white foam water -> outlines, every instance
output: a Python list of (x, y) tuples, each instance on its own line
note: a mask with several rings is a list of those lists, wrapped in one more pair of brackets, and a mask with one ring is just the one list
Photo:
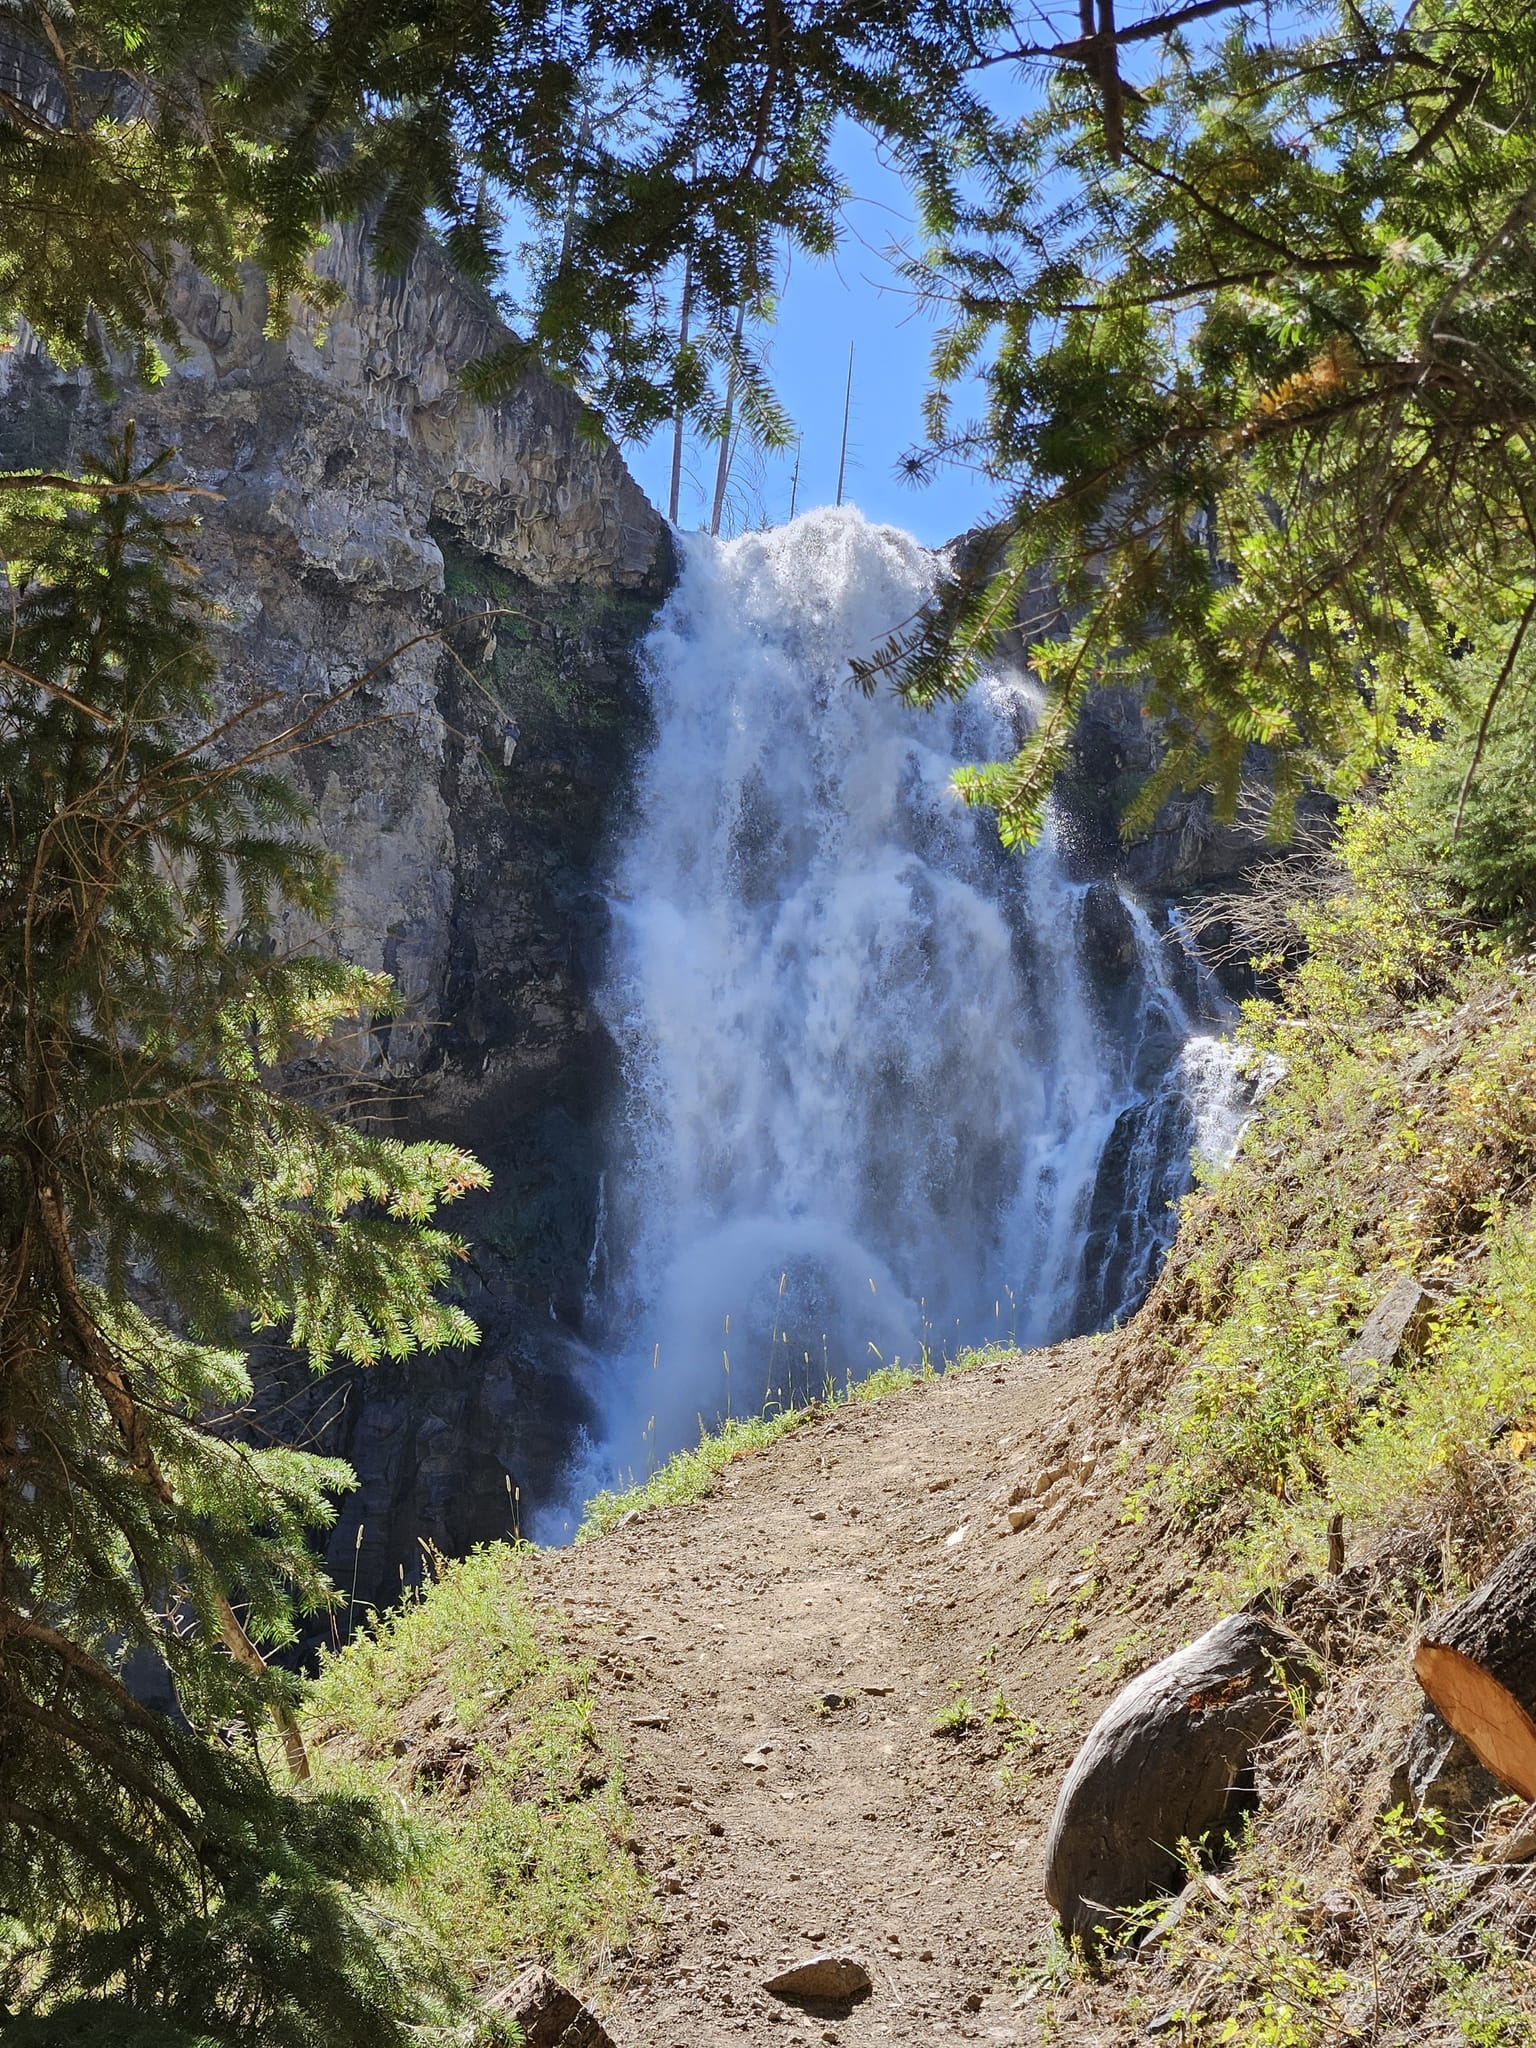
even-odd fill
[(932, 590), (935, 560), (910, 537), (842, 509), (724, 543), (683, 539), (680, 579), (644, 649), (654, 725), (611, 873), (612, 936), (599, 1006), (619, 1049), (622, 1085), (608, 1135), (600, 1245), (594, 1247), (588, 1307), (606, 1431), (577, 1486), (640, 1473), (720, 1415), (793, 1399), (886, 1362), (1003, 1338), (1034, 1344), (1114, 1318), (1145, 1285), (1171, 1229), (1167, 1203), (1185, 1184), (1190, 1143), (1220, 1147), (1224, 1108), (1191, 976), (1146, 911), (1107, 887), (1070, 880), (1051, 830), (1027, 857), (1004, 855), (989, 819), (960, 805), (950, 785), (957, 764), (1013, 752), (1034, 712), (1027, 683), (999, 671), (959, 705), (925, 713), (853, 688), (847, 666), (910, 617)]

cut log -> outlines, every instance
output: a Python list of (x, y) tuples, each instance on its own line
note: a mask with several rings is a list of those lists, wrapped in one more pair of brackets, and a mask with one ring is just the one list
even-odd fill
[(1046, 1894), (1067, 1935), (1092, 1943), (1099, 1930), (1112, 1932), (1128, 1911), (1183, 1881), (1177, 1846), (1181, 1840), (1215, 1846), (1233, 1832), (1245, 1805), (1242, 1781), (1256, 1748), (1292, 1718), (1287, 1686), (1309, 1691), (1317, 1676), (1312, 1654), (1300, 1639), (1268, 1616), (1241, 1612), (1226, 1619), (1134, 1680), (1111, 1704), (1088, 1735), (1061, 1788), (1046, 1849)]
[(1415, 1675), (1440, 1716), (1466, 1742), (1483, 1766), (1501, 1783), (1528, 1800), (1536, 1800), (1536, 1536), (1513, 1549), (1494, 1572), (1468, 1598), (1432, 1619), (1413, 1658)]

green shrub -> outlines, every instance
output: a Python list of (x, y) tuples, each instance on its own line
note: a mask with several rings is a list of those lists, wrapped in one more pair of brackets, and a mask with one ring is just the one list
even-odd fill
[(1487, 734), (1481, 758), (1462, 799), (1463, 784), (1472, 761), (1475, 738), (1470, 726), (1458, 724), (1441, 745), (1426, 750), (1405, 781), (1403, 811), (1425, 865), (1439, 875), (1472, 919), (1522, 938), (1536, 929), (1536, 755), (1536, 722), (1519, 710), (1499, 713)]

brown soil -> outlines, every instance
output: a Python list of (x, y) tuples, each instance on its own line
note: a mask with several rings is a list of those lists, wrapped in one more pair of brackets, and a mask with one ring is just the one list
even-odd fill
[[(642, 1864), (655, 1883), (660, 1933), (649, 1954), (618, 1969), (599, 2002), (621, 2048), (705, 2048), (744, 2039), (858, 2044), (1033, 2041), (1026, 1967), (1047, 1931), (1040, 1859), (1057, 1786), (1083, 1733), (1129, 1675), (1209, 1623), (1191, 1584), (1192, 1563), (1155, 1512), (1127, 1525), (1121, 1503), (1139, 1476), (1140, 1445), (1095, 1417), (1095, 1344), (1085, 1339), (837, 1413), (732, 1466), (710, 1499), (691, 1507), (653, 1511), (598, 1542), (531, 1562), (530, 1590), (559, 1609), (567, 1635), (600, 1665), (602, 1711), (621, 1742)], [(767, 1995), (766, 1978), (821, 1949), (856, 1956), (874, 1981), (862, 2002), (809, 2010)], [(1011, 1534), (1004, 1510), (1009, 1494), (1054, 1461), (1100, 1453), (1088, 1482), (1060, 1480), (1034, 1527)], [(933, 1725), (959, 1691), (975, 1712), (959, 1733)]]

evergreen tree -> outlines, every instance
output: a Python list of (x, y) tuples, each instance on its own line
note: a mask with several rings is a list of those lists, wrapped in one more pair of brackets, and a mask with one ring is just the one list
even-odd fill
[[(1485, 674), (1492, 697), (1530, 674), (1536, 598), (1536, 18), (1515, 0), (1429, 0), (1406, 11), (1322, 3), (1281, 23), (1248, 13), (1203, 44), (1189, 23), (1227, 8), (1210, 0), (1117, 27), (1112, 5), (1085, 12), (1082, 36), (1025, 53), (1051, 67), (1038, 113), (995, 128), (959, 176), (940, 167), (926, 194), (932, 246), (911, 276), (948, 315), (920, 473), (946, 458), (979, 465), (1000, 484), (1002, 511), (932, 611), (863, 670), (868, 685), (891, 673), (919, 701), (960, 689), (1026, 611), (1047, 703), (1036, 736), (1017, 760), (968, 775), (965, 793), (997, 808), (1006, 837), (1030, 837), (1087, 689), (1101, 680), (1150, 680), (1149, 709), (1164, 716), (1170, 751), (1133, 815), (1144, 820), (1177, 782), (1212, 781), (1230, 811), (1250, 741), (1266, 743), (1279, 778), (1280, 818), (1305, 779), (1348, 790), (1442, 691), (1454, 701)], [(985, 405), (974, 421), (958, 417), (952, 392), (970, 371), (980, 372)], [(1043, 615), (1037, 592), (1049, 580), (1060, 601)]]
[[(678, 275), (690, 264), (697, 335), (731, 328), (737, 308), (770, 297), (785, 245), (823, 254), (836, 241), (843, 190), (831, 153), (837, 121), (856, 120), (914, 169), (975, 114), (963, 81), (978, 21), (998, 11), (986, 0), (752, 0), (752, 4), (595, 0), (343, 0), (323, 10), (303, 0), (195, 0), (187, 6), (20, 0), (0, 18), (0, 338), (24, 317), (61, 359), (105, 364), (112, 349), (139, 349), (143, 371), (178, 344), (167, 293), (178, 250), (216, 282), (233, 284), (245, 259), (266, 273), (277, 324), (293, 291), (324, 300), (306, 265), (326, 222), (366, 216), (380, 266), (399, 268), (429, 223), (467, 276), (493, 283), (508, 217), (527, 230), (536, 254), (527, 338), (480, 367), (477, 389), (497, 394), (535, 361), (575, 382), (613, 431), (631, 435), (667, 421), (698, 379), (698, 350), (683, 347), (673, 306)], [(743, 355), (736, 373), (744, 391), (753, 367)]]
[[(295, 1775), (305, 1767), (290, 1704), (295, 1680), (263, 1659), (332, 1595), (306, 1537), (327, 1522), (347, 1468), (293, 1449), (252, 1447), (217, 1427), (250, 1393), (240, 1342), (253, 1327), (283, 1329), (316, 1368), (474, 1341), (473, 1325), (438, 1290), (462, 1248), (431, 1223), (438, 1206), (487, 1177), (463, 1152), (360, 1134), (282, 1085), (285, 1063), (390, 997), (384, 978), (277, 943), (284, 913), (324, 917), (332, 881), (328, 861), (302, 838), (299, 800), (272, 764), (323, 729), (326, 708), (249, 739), (245, 719), (214, 719), (204, 619), (176, 549), (184, 521), (144, 487), (163, 480), (162, 462), (136, 469), (129, 439), (86, 478), (103, 492), (9, 512), (0, 538), (12, 611), (0, 667), (0, 1474), (0, 1910), (11, 1922), (0, 2012), (35, 2011), (34, 2039), (130, 2039), (113, 1999), (140, 2015), (147, 2041), (388, 2043), (417, 1999), (344, 1890), (398, 1869), (403, 1845), (368, 1806), (272, 1784), (258, 1730), (275, 1716)], [(171, 1719), (139, 1704), (124, 1681), (130, 1657), (163, 1665), (181, 1713)]]

